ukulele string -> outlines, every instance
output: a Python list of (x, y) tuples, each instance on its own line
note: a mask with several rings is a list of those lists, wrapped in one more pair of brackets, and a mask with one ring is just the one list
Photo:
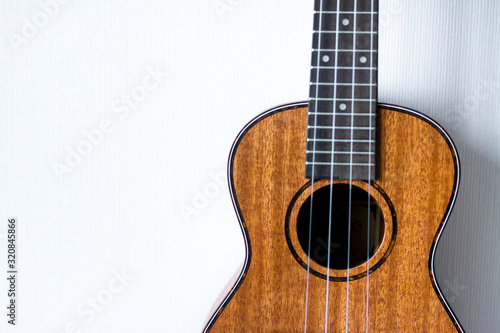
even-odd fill
[[(330, 268), (331, 246), (331, 237), (332, 217), (333, 183), (334, 173), (335, 139), (336, 108), (337, 102), (337, 92), (338, 68), (334, 72), (333, 92), (332, 119), (332, 141), (331, 154), (330, 177), (330, 189), (329, 212), (329, 220), (328, 239), (327, 244), (328, 248), (327, 253), (327, 269), (326, 286), (325, 323), (325, 333), (328, 333), (328, 314), (329, 302)], [(336, 21), (335, 48), (335, 67), (338, 67), (339, 49), (339, 44), (340, 4), (341, 0), (337, 0)]]
[(347, 263), (347, 272), (346, 281), (347, 279), (346, 294), (346, 333), (348, 332), (349, 322), (349, 303), (350, 281), (350, 262), (351, 240), (352, 211), (352, 192), (353, 170), (353, 155), (354, 123), (355, 101), (355, 92), (356, 58), (356, 41), (357, 19), (357, 0), (354, 0), (353, 11), (353, 37), (352, 80), (351, 103), (351, 122), (350, 151), (349, 174), (349, 192), (348, 215), (348, 226)]
[[(309, 290), (310, 264), (311, 235), (312, 229), (313, 201), (314, 188), (315, 166), (316, 140), (318, 106), (319, 88), (319, 73), (321, 43), (322, 17), (323, 1), (324, 0), (320, 0), (319, 17), (318, 37), (317, 56), (316, 82), (316, 86), (315, 97), (313, 141), (312, 158), (312, 162), (311, 187), (309, 221), (308, 239), (307, 262), (306, 289), (305, 306), (304, 333), (307, 333), (308, 306)], [(314, 22), (313, 24), (313, 32), (314, 30)], [(313, 47), (314, 50), (314, 44)]]
[[(369, 331), (369, 292), (370, 266), (369, 262), (370, 258), (370, 221), (371, 213), (370, 215), (371, 201), (371, 173), (372, 153), (371, 155), (372, 147), (371, 142), (372, 134), (373, 104), (373, 72), (373, 51), (370, 56), (370, 84), (369, 121), (369, 134), (368, 165), (368, 208), (367, 212), (368, 216), (367, 221), (367, 237), (366, 246), (367, 248), (366, 255), (366, 320), (365, 325), (366, 329), (366, 333), (370, 332)], [(370, 41), (370, 50), (374, 50), (373, 40), (374, 32), (374, 13), (375, 9), (374, 0), (371, 0), (371, 18)]]

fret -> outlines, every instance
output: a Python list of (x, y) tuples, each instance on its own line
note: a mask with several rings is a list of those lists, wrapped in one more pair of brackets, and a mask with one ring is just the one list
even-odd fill
[[(365, 165), (375, 163), (375, 159), (371, 155), (363, 154), (354, 154), (349, 153), (345, 154), (333, 154), (335, 155), (327, 154), (307, 154), (306, 159), (306, 163), (311, 164), (331, 165), (333, 161), (334, 165), (348, 164)], [(331, 159), (333, 155), (333, 160)]]
[[(372, 163), (333, 163), (333, 166), (373, 166), (376, 164)], [(310, 165), (314, 164), (319, 165), (332, 165), (332, 163), (326, 162), (306, 162), (306, 164)]]
[(335, 166), (332, 171), (330, 165), (315, 165), (307, 164), (306, 167), (306, 175), (311, 179), (329, 179), (331, 178), (335, 180), (340, 179), (349, 179), (351, 178), (355, 180), (372, 180), (375, 178), (376, 166)]
[(313, 30), (313, 33), (332, 34), (372, 34), (378, 34), (378, 32), (376, 31), (337, 31), (319, 30)]
[[(376, 87), (361, 86), (355, 88), (347, 86), (310, 86), (310, 100), (315, 101), (315, 100), (322, 101), (337, 101), (358, 102), (362, 101), (367, 102), (375, 102), (376, 100), (370, 97), (376, 95)], [(344, 105), (349, 106), (348, 103)], [(345, 111), (344, 109), (339, 111)]]
[(360, 11), (314, 11), (314, 14), (362, 14), (377, 15), (377, 12), (372, 12), (368, 11), (364, 12)]
[(353, 84), (349, 83), (335, 83), (337, 84), (331, 83), (316, 83), (310, 82), (310, 85), (325, 86), (346, 86), (353, 87), (351, 86), (372, 87), (377, 87), (377, 85), (376, 84), (364, 83)]
[(329, 0), (327, 1), (315, 1), (314, 6), (314, 11), (338, 11), (336, 10), (345, 11), (366, 11), (373, 12), (378, 11), (378, 1), (373, 1), (374, 8), (372, 8), (372, 0), (358, 0), (356, 3), (356, 8), (354, 5), (354, 1), (350, 0), (351, 1), (340, 0), (340, 4), (335, 0)]
[[(359, 156), (363, 156), (376, 162), (376, 150), (374, 144), (366, 143), (340, 143), (336, 142), (334, 147), (335, 151), (334, 156), (342, 156), (351, 155), (351, 151), (355, 155)], [(322, 142), (308, 142), (308, 149), (311, 150), (321, 151), (325, 152), (330, 151), (330, 154), (320, 154), (325, 158), (325, 156), (330, 157), (327, 161), (331, 161), (331, 158), (332, 143)], [(307, 161), (312, 161), (312, 154), (316, 160), (316, 155), (321, 155), (319, 154), (307, 153), (306, 157), (310, 159)]]
[[(368, 134), (370, 132), (375, 133), (376, 129), (374, 124), (375, 118), (366, 117), (340, 117), (326, 116), (313, 118), (314, 116), (308, 118), (309, 122), (308, 126), (308, 130), (337, 130), (337, 133), (346, 134), (342, 131), (352, 130), (350, 129), (353, 128), (353, 133), (357, 133), (356, 132)], [(375, 113), (371, 115), (375, 117)]]
[(352, 113), (347, 113), (341, 114), (343, 113), (325, 112), (313, 112), (315, 111), (309, 113), (313, 115), (324, 116), (333, 116), (331, 115), (340, 116), (345, 116), (352, 117), (352, 116), (356, 117), (375, 116), (375, 113), (358, 113), (350, 114)]
[(340, 154), (337, 153), (332, 155), (332, 153), (319, 154), (309, 153), (306, 156), (306, 162), (325, 162), (332, 163), (332, 156), (334, 163), (368, 163), (375, 162), (373, 157), (369, 154), (358, 154), (353, 151), (345, 151)]
[[(377, 100), (375, 99), (359, 99), (353, 98), (355, 99), (349, 98), (336, 98), (335, 101), (351, 101), (360, 102), (358, 101), (367, 102), (374, 102)], [(311, 97), (313, 98), (309, 98), (309, 100), (328, 101), (333, 100), (330, 98), (317, 98)]]
[(373, 127), (358, 127), (334, 126), (318, 126), (310, 125), (312, 126), (308, 126), (308, 128), (325, 129), (341, 129), (348, 130), (346, 129), (353, 130), (375, 130), (375, 128)]
[(316, 141), (317, 142), (343, 142), (352, 143), (350, 142), (359, 143), (374, 143), (375, 141), (376, 140), (371, 140), (349, 139), (338, 139), (332, 140), (331, 138), (327, 139), (308, 138), (307, 137), (307, 141), (312, 142)]
[(377, 85), (373, 84), (346, 84), (348, 83), (340, 84), (331, 84), (319, 82), (317, 83), (310, 83), (309, 88), (310, 86), (309, 96), (313, 97), (329, 97), (333, 101), (333, 94), (336, 93), (337, 98), (342, 98), (342, 97), (350, 99), (353, 95), (354, 90), (354, 98), (368, 98), (376, 96), (377, 92)]
[(308, 112), (308, 128), (311, 126), (328, 126), (330, 129), (333, 125), (336, 128), (353, 128), (361, 130), (362, 129), (376, 129), (374, 121), (373, 117), (376, 117), (376, 109), (369, 109), (368, 112), (363, 112), (357, 113), (356, 109), (352, 112), (347, 110), (342, 112), (333, 110), (329, 110), (314, 112), (316, 111)]
[[(330, 113), (313, 113), (309, 114), (308, 119), (308, 126), (323, 126), (332, 129), (333, 126), (338, 127), (335, 129), (340, 129), (340, 127), (346, 129), (350, 129), (351, 127), (358, 128), (360, 132), (362, 128), (367, 131), (371, 130), (374, 131), (376, 130), (376, 117), (375, 112), (369, 114), (363, 115), (355, 115), (351, 113), (346, 114)], [(307, 127), (313, 129), (316, 127)]]
[(355, 70), (353, 69), (360, 70), (377, 70), (377, 68), (375, 67), (355, 67), (337, 66), (311, 66), (312, 69), (346, 69)]
[(359, 113), (336, 113), (337, 116), (343, 116), (350, 117), (355, 116), (353, 117), (360, 116), (375, 116), (375, 113), (365, 113), (367, 114)]
[[(340, 32), (347, 31), (355, 31), (359, 32), (378, 31), (378, 15), (357, 13), (356, 15), (344, 12), (336, 14), (321, 12), (314, 13), (314, 19), (313, 30), (320, 31), (336, 31), (338, 28)], [(337, 18), (341, 22), (337, 27)], [(353, 26), (355, 22), (356, 27)], [(345, 26), (344, 23), (348, 23)]]
[(306, 153), (311, 154), (342, 154), (340, 155), (344, 154), (363, 155), (373, 155), (376, 153), (374, 152), (359, 152), (341, 151), (319, 151), (307, 150)]
[[(375, 130), (356, 130), (356, 131), (349, 129), (337, 129), (335, 130), (331, 128), (329, 129), (315, 129), (311, 128), (307, 130), (307, 132), (310, 138), (315, 139), (328, 140), (332, 140), (332, 137), (335, 136), (335, 140), (369, 140), (375, 138)], [(361, 142), (366, 142), (364, 141), (358, 141)], [(344, 141), (337, 141), (342, 142)]]
[(359, 49), (354, 50), (352, 49), (326, 49), (320, 48), (322, 49), (314, 48), (311, 50), (316, 51), (320, 51), (337, 52), (335, 51), (342, 52), (354, 52), (352, 51), (359, 52), (368, 52), (375, 53), (379, 52), (377, 50)]
[(319, 51), (313, 51), (312, 53), (311, 66), (316, 67), (345, 67), (370, 68), (377, 70), (376, 66), (378, 62), (378, 55), (370, 52), (353, 50), (347, 51)]
[(333, 93), (336, 93), (337, 100), (341, 98), (351, 99), (353, 97), (357, 99), (370, 99), (370, 97), (376, 96), (377, 88), (376, 86), (360, 85), (350, 85), (347, 84), (343, 85), (310, 85), (310, 96), (315, 97), (329, 97), (333, 99)]
[[(362, 117), (366, 114), (370, 114), (371, 116), (375, 116), (376, 112), (376, 103), (360, 102), (354, 102), (354, 107), (352, 107), (350, 103), (338, 102), (336, 103), (336, 107), (334, 108), (334, 103), (325, 101), (309, 101), (309, 111), (311, 115), (335, 115), (337, 121), (343, 121), (338, 117), (349, 118), (350, 116), (355, 117)], [(345, 111), (340, 109), (341, 104), (347, 105)], [(360, 116), (356, 115), (360, 114)]]
[(307, 150), (326, 151), (330, 151), (334, 148), (335, 152), (351, 152), (351, 147), (353, 152), (375, 152), (376, 147), (373, 143), (367, 142), (341, 142), (335, 141), (334, 143), (331, 141), (324, 141), (316, 142), (310, 141), (312, 142), (307, 142)]
[(333, 101), (333, 99), (328, 100), (313, 100), (309, 101), (309, 111), (313, 113), (316, 112), (334, 112), (338, 114), (344, 113), (348, 114), (367, 113), (371, 113), (376, 111), (376, 102), (370, 102), (356, 101), (352, 102), (351, 100), (347, 101)]
[[(357, 34), (324, 34), (315, 32), (313, 35), (313, 49), (319, 48), (319, 43), (321, 39), (321, 45), (323, 48), (334, 49), (366, 50), (369, 49), (372, 44), (377, 45), (377, 35)], [(353, 47), (355, 42), (355, 48)]]
[(334, 100), (339, 101), (344, 101), (353, 102), (351, 101), (358, 102), (375, 102), (378, 100), (374, 99), (370, 99), (352, 98), (337, 98)]
[[(377, 74), (378, 70), (369, 71), (357, 69), (353, 70), (345, 69), (317, 69), (311, 68), (311, 77), (310, 82), (325, 83), (334, 83), (335, 77), (335, 73), (337, 73), (337, 83), (352, 83), (356, 84), (361, 83), (368, 83), (377, 84)], [(353, 73), (354, 75), (354, 83), (353, 80)]]

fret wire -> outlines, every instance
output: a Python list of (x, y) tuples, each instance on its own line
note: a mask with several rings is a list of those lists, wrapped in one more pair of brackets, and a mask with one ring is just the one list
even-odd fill
[[(332, 151), (315, 151), (307, 150), (306, 152), (309, 154), (332, 154)], [(351, 154), (355, 155), (375, 155), (375, 152), (354, 152)], [(350, 154), (352, 153), (349, 151), (333, 151), (333, 154)]]
[(316, 83), (310, 82), (310, 85), (317, 85), (336, 86), (353, 86), (351, 85), (358, 86), (369, 86), (376, 87), (377, 85), (378, 84), (362, 83), (354, 83), (356, 84), (348, 83), (321, 83), (323, 82)]
[(307, 127), (309, 128), (316, 129), (345, 129), (364, 130), (375, 130), (375, 128), (371, 127), (364, 127), (340, 126), (317, 126), (311, 125)]
[(307, 165), (313, 165), (311, 164), (320, 165), (346, 166), (375, 166), (375, 164), (373, 163), (333, 163), (333, 164), (330, 162), (306, 162)]
[[(326, 112), (319, 112), (311, 111), (308, 113), (313, 114), (322, 115), (326, 116), (330, 116), (334, 115), (339, 116), (352, 116), (352, 114), (348, 113), (344, 113)], [(374, 116), (376, 115), (374, 111), (373, 113), (354, 113), (354, 116)]]
[(335, 51), (342, 52), (348, 52), (352, 53), (359, 52), (366, 52), (375, 53), (379, 52), (376, 50), (358, 49), (319, 49), (313, 48), (312, 51), (318, 51), (323, 52), (321, 51), (330, 52), (337, 52)]
[(337, 66), (311, 66), (312, 69), (345, 69), (368, 70), (376, 70), (379, 68), (375, 67), (355, 67)]
[(314, 11), (314, 14), (354, 14), (364, 14), (377, 15), (377, 12), (367, 11)]
[(375, 99), (361, 99), (343, 98), (312, 98), (312, 97), (308, 99), (310, 100), (327, 101), (333, 101), (331, 102), (338, 101), (346, 101), (363, 102), (374, 102), (377, 100)]
[(321, 139), (307, 138), (307, 141), (329, 142), (346, 142), (351, 143), (349, 142), (358, 143), (366, 143), (375, 142), (375, 140), (369, 140), (351, 139), (353, 140), (345, 139), (334, 139), (336, 140), (330, 139)]
[(353, 33), (360, 34), (378, 34), (378, 32), (376, 31), (336, 31), (318, 30), (313, 30), (313, 33), (320, 33), (333, 34), (337, 33), (342, 34), (355, 34)]

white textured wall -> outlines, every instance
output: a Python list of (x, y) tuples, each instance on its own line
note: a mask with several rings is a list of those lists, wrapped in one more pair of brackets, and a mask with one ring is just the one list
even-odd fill
[[(3, 309), (0, 314), (2, 332), (170, 332), (200, 332), (214, 300), (243, 259), (242, 241), (224, 181), (227, 157), (232, 142), (241, 127), (257, 114), (273, 106), (307, 99), (308, 90), (313, 0), (258, 0), (112, 1), (41, 1), (1, 1), (0, 15), (0, 258), (5, 258), (7, 217), (19, 217), (19, 273), (18, 327), (7, 325)], [(500, 38), (500, 1), (429, 1), (380, 0), (381, 14), (380, 42), (379, 101), (411, 107), (433, 117), (448, 130), (458, 147), (463, 168), (459, 200), (440, 244), (436, 262), (438, 278), (467, 332), (496, 332), (500, 327), (500, 252), (500, 130)], [(0, 307), (7, 303), (5, 278), (0, 281)], [(53, 165), (74, 163), (58, 178)], [(90, 152), (75, 158), (70, 151), (88, 148)], [(94, 143), (89, 145), (85, 133), (94, 133)], [(135, 92), (136, 102), (126, 99)]]

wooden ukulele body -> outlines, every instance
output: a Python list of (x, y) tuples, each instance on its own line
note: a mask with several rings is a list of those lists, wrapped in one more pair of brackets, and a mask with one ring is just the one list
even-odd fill
[[(434, 252), (455, 200), (459, 179), (459, 165), (455, 147), (443, 129), (430, 119), (414, 111), (389, 105), (379, 105), (377, 116), (377, 177), (373, 186), (386, 196), (387, 200), (383, 207), (386, 233), (380, 249), (369, 262), (371, 267), (379, 266), (369, 274), (369, 288), (367, 288), (366, 264), (353, 268), (350, 275), (348, 323), (350, 332), (366, 332), (366, 321), (370, 332), (463, 332), (462, 328), (442, 295), (435, 279), (433, 264)], [(271, 110), (256, 118), (244, 128), (234, 144), (229, 161), (230, 189), (241, 226), (246, 247), (246, 259), (241, 273), (231, 290), (216, 307), (203, 332), (304, 332), (305, 301), (308, 272), (299, 262), (304, 253), (293, 253), (294, 217), (291, 201), (300, 200), (300, 189), (307, 189), (311, 182), (304, 176), (307, 124), (307, 103), (298, 103)], [(320, 274), (309, 274), (307, 332), (325, 332), (326, 287), (329, 283), (328, 318), (328, 332), (346, 332), (346, 282), (341, 278), (347, 272), (331, 270), (331, 276), (340, 278), (328, 281)], [(367, 311), (367, 289), (369, 294)]]

